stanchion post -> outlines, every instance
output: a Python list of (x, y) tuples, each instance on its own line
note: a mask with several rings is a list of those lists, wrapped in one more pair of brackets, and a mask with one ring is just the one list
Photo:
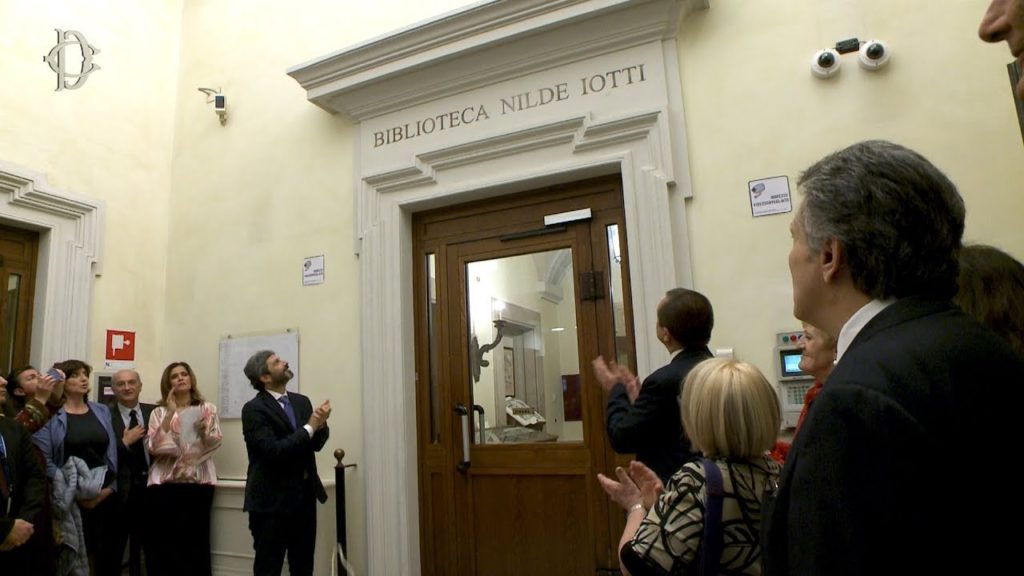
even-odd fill
[[(336, 459), (335, 473), (336, 491), (335, 499), (336, 515), (336, 524), (337, 542), (346, 561), (348, 556), (347, 542), (346, 511), (345, 467), (343, 460), (346, 452), (342, 449), (337, 449), (333, 452)], [(348, 576), (348, 570), (345, 568), (346, 564), (336, 550), (336, 559), (339, 570), (339, 574), (343, 576)]]

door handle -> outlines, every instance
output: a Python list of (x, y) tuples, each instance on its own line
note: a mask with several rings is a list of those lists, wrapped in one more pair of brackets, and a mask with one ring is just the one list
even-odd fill
[(469, 411), (463, 403), (457, 403), (454, 407), (455, 413), (459, 415), (461, 421), (463, 453), (463, 460), (457, 464), (457, 471), (464, 473), (467, 471), (470, 465), (470, 432)]
[(484, 431), (485, 425), (485, 412), (483, 407), (474, 403), (472, 410), (478, 414), (478, 424), (477, 429), (479, 433), (479, 443), (484, 444), (486, 443)]

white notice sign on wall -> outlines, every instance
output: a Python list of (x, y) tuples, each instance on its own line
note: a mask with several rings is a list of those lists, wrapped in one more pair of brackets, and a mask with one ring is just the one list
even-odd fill
[(748, 191), (753, 217), (790, 212), (792, 208), (792, 204), (788, 179), (786, 175), (758, 180), (753, 180), (748, 183)]
[(316, 285), (324, 283), (324, 255), (317, 255), (319, 256), (308, 257), (304, 259), (302, 275), (302, 282), (303, 286)]

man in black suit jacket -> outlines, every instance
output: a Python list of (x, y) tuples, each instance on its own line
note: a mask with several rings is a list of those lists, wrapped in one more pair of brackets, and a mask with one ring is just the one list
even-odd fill
[(122, 440), (118, 443), (118, 497), (114, 523), (114, 548), (122, 557), (125, 546), (129, 544), (129, 576), (141, 576), (141, 558), (145, 555), (149, 573), (156, 573), (152, 566), (155, 559), (147, 555), (147, 525), (154, 520), (147, 517), (147, 506), (146, 499), (150, 458), (145, 448), (145, 439), (149, 418), (155, 405), (138, 402), (143, 380), (135, 370), (126, 369), (115, 372), (112, 378), (112, 387), (116, 401), (111, 410), (111, 420), (115, 437)]
[(838, 339), (838, 364), (815, 401), (789, 453), (775, 493), (766, 504), (762, 533), (766, 575), (993, 574), (1009, 573), (1017, 563), (1009, 537), (1015, 530), (1001, 530), (1015, 500), (1015, 484), (1001, 490), (1001, 468), (1016, 457), (1020, 432), (1011, 426), (1019, 419), (1024, 366), (1004, 341), (949, 303), (957, 288), (958, 258), (966, 211), (957, 189), (938, 169), (917, 153), (886, 141), (861, 142), (820, 160), (802, 175), (798, 184), (806, 195), (791, 224), (793, 244), (789, 259), (794, 295), (794, 315)]
[(657, 309), (657, 337), (672, 356), (671, 361), (651, 374), (640, 385), (626, 367), (606, 363), (601, 356), (593, 361), (595, 377), (604, 390), (609, 393), (606, 418), (606, 428), (613, 449), (619, 453), (636, 453), (637, 459), (653, 470), (665, 482), (692, 456), (690, 444), (683, 431), (678, 401), (685, 378), (693, 367), (712, 356), (707, 347), (713, 326), (713, 310), (707, 298), (695, 291), (679, 288), (666, 292)]
[(39, 515), (42, 511), (47, 488), (47, 479), (27, 430), (15, 420), (0, 415), (0, 566), (5, 574), (29, 574), (40, 567), (40, 559), (32, 555), (44, 553), (40, 546), (25, 546), (32, 534)]
[(287, 382), (294, 376), (287, 363), (273, 352), (265, 350), (255, 353), (247, 362), (243, 370), (258, 394), (243, 406), (242, 422), (249, 462), (243, 510), (249, 512), (249, 525), (254, 541), (254, 575), (280, 575), (286, 551), (288, 557), (289, 573), (294, 576), (311, 576), (313, 572), (313, 558), (316, 530), (315, 501), (326, 502), (327, 496), (317, 471), (314, 452), (321, 450), (330, 434), (327, 423), (332, 408), (328, 400), (314, 410), (307, 396), (285, 390)]

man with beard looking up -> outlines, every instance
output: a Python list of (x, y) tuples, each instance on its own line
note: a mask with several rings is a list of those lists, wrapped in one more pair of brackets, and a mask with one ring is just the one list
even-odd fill
[(249, 460), (243, 510), (249, 513), (249, 525), (254, 541), (254, 574), (280, 576), (286, 551), (290, 574), (294, 576), (312, 576), (316, 528), (315, 501), (326, 502), (327, 496), (317, 471), (314, 452), (321, 450), (330, 434), (327, 422), (331, 412), (330, 402), (326, 401), (314, 410), (308, 397), (285, 389), (294, 375), (287, 362), (272, 351), (264, 350), (251, 355), (244, 368), (244, 373), (258, 392), (255, 397), (244, 405), (242, 413), (243, 432)]

